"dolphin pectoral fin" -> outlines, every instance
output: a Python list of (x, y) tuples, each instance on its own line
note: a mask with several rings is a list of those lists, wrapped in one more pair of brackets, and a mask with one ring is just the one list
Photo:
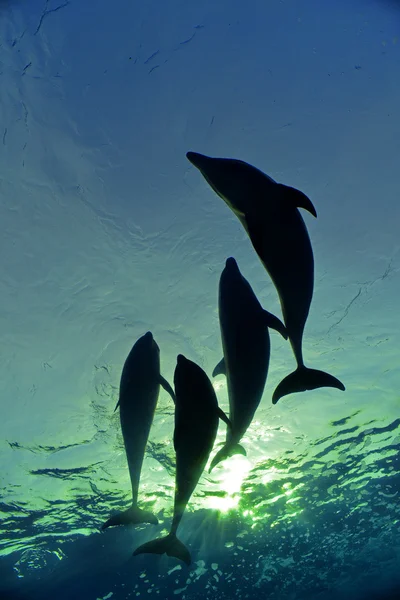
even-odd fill
[(344, 391), (345, 387), (341, 381), (328, 373), (318, 370), (308, 368), (304, 366), (300, 366), (281, 381), (273, 393), (272, 401), (273, 405), (277, 403), (279, 399), (289, 394), (311, 390), (323, 387), (332, 387)]
[(160, 384), (163, 388), (171, 397), (174, 403), (176, 403), (176, 398), (174, 390), (173, 391), (172, 387), (164, 377), (160, 375)]
[(288, 336), (286, 328), (280, 319), (271, 313), (265, 310), (263, 310), (264, 317), (266, 326), (269, 328), (273, 329), (280, 333), (285, 340), (287, 340)]
[(297, 189), (283, 184), (277, 184), (282, 192), (284, 197), (286, 201), (296, 208), (302, 208), (306, 210), (310, 213), (315, 217), (317, 217), (316, 211), (311, 201), (304, 193)]
[(263, 244), (263, 237), (265, 233), (260, 223), (260, 219), (250, 214), (245, 214), (244, 225), (247, 231), (250, 238), (252, 244), (257, 254), (261, 258), (262, 254)]
[(112, 526), (146, 523), (157, 525), (158, 521), (157, 517), (149, 511), (142, 510), (136, 506), (133, 506), (128, 509), (110, 517), (102, 526), (101, 529), (104, 530)]
[(133, 556), (146, 553), (157, 554), (161, 555), (165, 553), (169, 556), (177, 558), (189, 566), (191, 563), (191, 556), (187, 547), (173, 534), (166, 535), (167, 536), (150, 541), (140, 546), (133, 552)]
[(120, 404), (120, 399), (119, 399), (114, 410), (114, 414), (116, 412)]
[(209, 473), (221, 462), (234, 455), (241, 454), (239, 455), (247, 456), (246, 450), (239, 443), (231, 445), (227, 443), (219, 450), (212, 460), (209, 469)]
[(225, 360), (223, 357), (220, 362), (217, 364), (212, 373), (212, 376), (215, 377), (218, 375), (225, 375), (226, 377), (226, 369)]
[(225, 413), (219, 406), (217, 409), (217, 411), (218, 415), (221, 420), (226, 423), (226, 424), (231, 431), (232, 429), (232, 424), (228, 417)]

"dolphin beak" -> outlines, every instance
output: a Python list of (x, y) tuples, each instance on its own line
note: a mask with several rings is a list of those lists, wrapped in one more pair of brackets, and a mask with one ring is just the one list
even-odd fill
[(209, 159), (206, 156), (199, 153), (193, 152), (187, 152), (186, 156), (189, 161), (197, 168), (200, 170), (204, 167)]
[(181, 354), (180, 353), (177, 357), (177, 364), (179, 365), (183, 365), (187, 361), (186, 357)]
[(226, 268), (234, 269), (238, 270), (238, 266), (236, 261), (234, 257), (230, 257), (226, 259), (226, 263), (225, 264)]

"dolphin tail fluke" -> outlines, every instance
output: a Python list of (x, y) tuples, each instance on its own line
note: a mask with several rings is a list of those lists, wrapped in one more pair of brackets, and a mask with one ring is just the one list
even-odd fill
[(113, 526), (122, 525), (134, 524), (147, 523), (157, 525), (159, 520), (157, 518), (152, 512), (143, 510), (135, 506), (133, 506), (128, 509), (110, 517), (103, 525), (101, 529), (104, 530), (109, 527)]
[(212, 460), (209, 469), (209, 473), (221, 462), (234, 455), (241, 454), (239, 455), (247, 456), (246, 451), (242, 445), (238, 444), (225, 444), (217, 453)]
[(134, 551), (133, 556), (145, 553), (158, 554), (167, 554), (168, 556), (177, 558), (185, 563), (189, 566), (191, 563), (191, 556), (188, 549), (175, 535), (170, 533), (169, 535), (148, 542), (140, 546)]
[(289, 394), (311, 390), (323, 387), (332, 387), (344, 391), (345, 387), (341, 381), (328, 373), (318, 370), (308, 368), (304, 366), (301, 366), (282, 380), (274, 391), (272, 399), (273, 404), (277, 403), (279, 399)]

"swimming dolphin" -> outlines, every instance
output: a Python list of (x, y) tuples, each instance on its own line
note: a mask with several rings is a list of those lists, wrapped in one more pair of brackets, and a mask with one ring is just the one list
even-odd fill
[(190, 566), (191, 558), (189, 550), (177, 537), (177, 530), (189, 500), (205, 467), (214, 444), (218, 427), (218, 418), (222, 419), (229, 425), (229, 421), (218, 405), (216, 395), (211, 382), (205, 372), (195, 363), (189, 360), (180, 354), (177, 358), (177, 364), (174, 376), (174, 384), (176, 396), (174, 437), (174, 446), (176, 454), (176, 472), (174, 510), (170, 532), (167, 536), (150, 541), (142, 545), (135, 550), (133, 555), (144, 553), (165, 554), (176, 557)]
[(219, 195), (238, 217), (248, 234), (253, 246), (276, 287), (280, 300), (284, 320), (289, 338), (297, 364), (297, 369), (282, 380), (275, 390), (272, 399), (274, 405), (287, 394), (324, 387), (331, 387), (344, 390), (345, 386), (335, 377), (325, 372), (305, 367), (302, 352), (302, 338), (313, 294), (314, 278), (314, 265), (313, 252), (306, 227), (298, 208), (304, 208), (316, 217), (316, 211), (310, 199), (303, 193), (295, 188), (280, 184), (253, 166), (243, 161), (232, 159), (211, 158), (194, 152), (188, 152), (186, 156), (193, 165), (197, 167), (215, 192)]
[(220, 276), (219, 289), (219, 316), (224, 357), (213, 370), (213, 375), (226, 374), (230, 409), (228, 414), (233, 427), (227, 430), (226, 441), (224, 445), (217, 453), (211, 462), (210, 471), (221, 461), (235, 454), (247, 455), (245, 450), (239, 443), (251, 423), (262, 397), (268, 373), (270, 354), (270, 340), (268, 327), (275, 329), (287, 340), (286, 328), (279, 319), (267, 311), (263, 309), (249, 283), (242, 275), (235, 259), (231, 257), (226, 260), (226, 265)]
[(137, 504), (140, 476), (147, 442), (159, 394), (160, 385), (168, 392), (175, 402), (175, 395), (171, 385), (160, 375), (160, 350), (151, 332), (147, 333), (137, 340), (126, 359), (122, 372), (120, 383), (119, 400), (115, 409), (120, 408), (120, 420), (131, 481), (132, 493), (132, 506), (128, 509), (111, 517), (103, 524), (102, 530), (115, 525), (145, 523), (158, 524), (158, 519), (151, 512), (140, 509)]

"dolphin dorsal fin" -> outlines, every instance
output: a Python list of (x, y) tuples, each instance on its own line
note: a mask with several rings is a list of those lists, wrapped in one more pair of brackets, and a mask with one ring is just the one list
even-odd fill
[(159, 379), (160, 384), (163, 388), (171, 397), (174, 403), (175, 405), (176, 403), (176, 398), (175, 393), (172, 388), (171, 386), (165, 378), (160, 374), (160, 381)]
[(286, 328), (280, 319), (271, 313), (263, 309), (263, 316), (265, 324), (267, 327), (275, 330), (280, 333), (285, 340), (287, 340), (288, 336)]
[(225, 360), (223, 357), (220, 362), (217, 364), (212, 373), (212, 376), (215, 377), (218, 375), (225, 375), (226, 377), (226, 369)]
[(304, 193), (297, 189), (283, 184), (277, 184), (282, 192), (283, 192), (283, 196), (286, 201), (296, 208), (302, 208), (306, 210), (315, 217), (317, 217), (316, 211), (310, 199)]
[(225, 413), (220, 407), (217, 407), (217, 413), (220, 419), (227, 425), (229, 429), (232, 429), (232, 424), (228, 417)]

